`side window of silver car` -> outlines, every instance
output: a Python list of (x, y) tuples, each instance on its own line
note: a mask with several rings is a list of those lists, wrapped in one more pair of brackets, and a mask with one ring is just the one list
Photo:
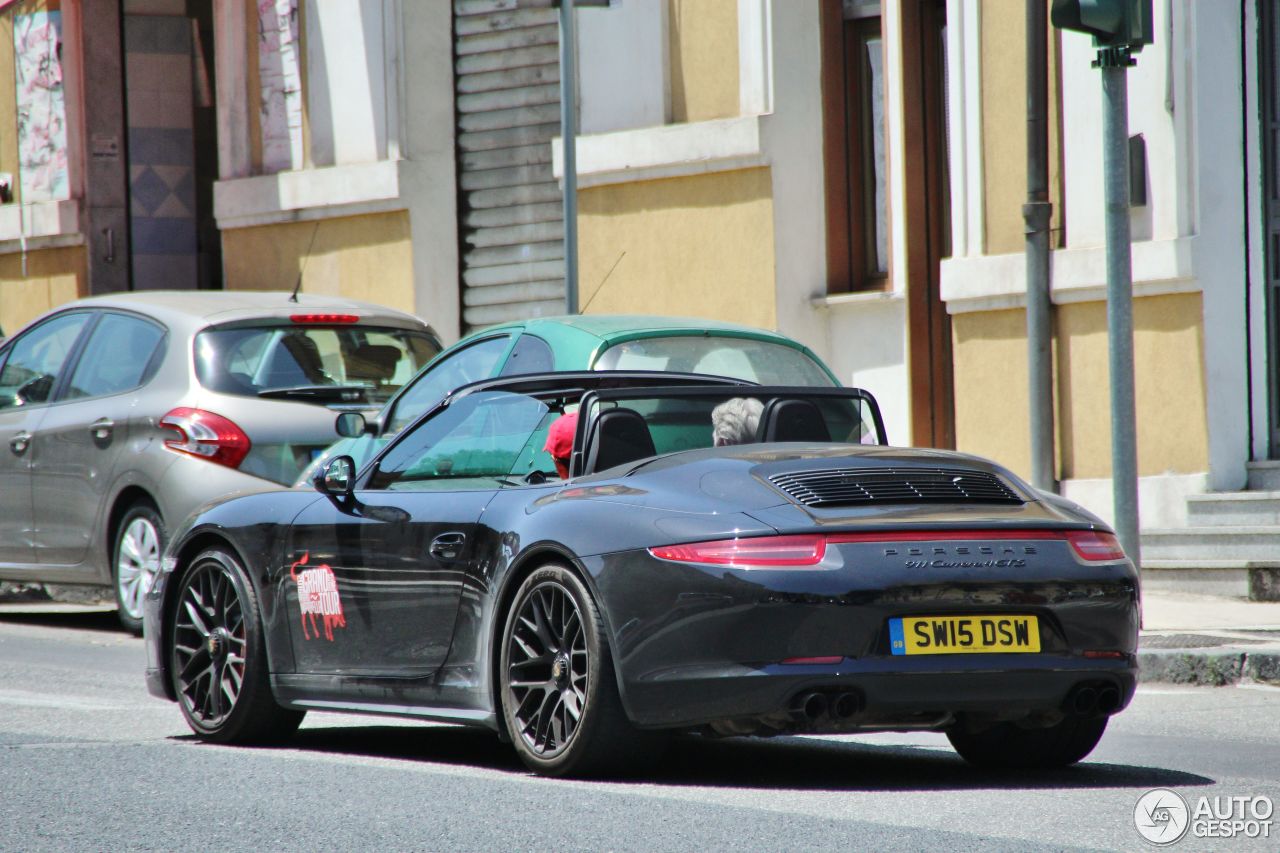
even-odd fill
[(73, 372), (70, 384), (64, 396), (69, 399), (116, 394), (136, 388), (142, 384), (164, 333), (162, 328), (147, 320), (120, 314), (105, 314), (93, 330)]
[(70, 353), (91, 315), (86, 312), (75, 312), (54, 317), (25, 333), (15, 341), (0, 373), (0, 408), (44, 403), (49, 399)]

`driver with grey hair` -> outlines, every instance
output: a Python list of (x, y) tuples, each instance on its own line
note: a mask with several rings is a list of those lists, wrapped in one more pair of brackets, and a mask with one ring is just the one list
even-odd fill
[(727, 400), (714, 408), (711, 415), (713, 430), (713, 446), (723, 446), (754, 442), (763, 408), (763, 404), (758, 399), (737, 397)]

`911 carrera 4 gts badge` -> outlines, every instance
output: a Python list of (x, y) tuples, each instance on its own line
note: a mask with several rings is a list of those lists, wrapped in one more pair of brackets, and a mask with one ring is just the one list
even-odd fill
[[(333, 627), (347, 627), (334, 573), (327, 563), (299, 571), (299, 567), (307, 564), (310, 552), (304, 552), (300, 560), (290, 566), (290, 576), (296, 581), (304, 639), (318, 639), (317, 616), (321, 617), (325, 639), (333, 642)], [(310, 617), (310, 632), (308, 632), (308, 617)]]

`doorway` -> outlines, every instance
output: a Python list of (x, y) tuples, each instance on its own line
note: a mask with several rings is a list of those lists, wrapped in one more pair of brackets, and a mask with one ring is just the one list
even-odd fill
[(197, 0), (125, 0), (122, 23), (124, 52), (131, 290), (216, 288), (221, 286), (221, 242), (212, 210), (212, 184), (216, 180), (217, 154), (212, 4)]

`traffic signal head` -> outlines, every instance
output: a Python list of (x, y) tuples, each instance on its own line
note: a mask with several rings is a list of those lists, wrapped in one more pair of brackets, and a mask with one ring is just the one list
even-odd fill
[(1128, 47), (1135, 52), (1153, 41), (1152, 0), (1053, 0), (1051, 10), (1051, 22), (1058, 28), (1091, 34), (1097, 47)]

